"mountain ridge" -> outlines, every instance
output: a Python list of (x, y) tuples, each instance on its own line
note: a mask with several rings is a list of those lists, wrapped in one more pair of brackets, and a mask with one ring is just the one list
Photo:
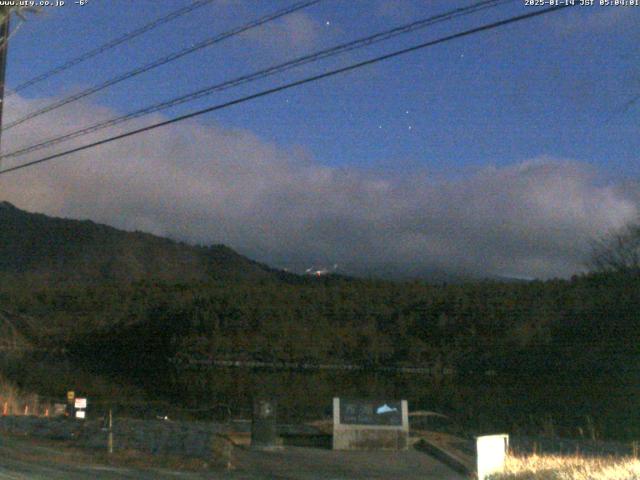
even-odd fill
[(49, 282), (88, 282), (92, 283), (106, 281), (131, 282), (143, 280), (154, 280), (172, 282), (184, 282), (222, 280), (259, 280), (278, 279), (292, 275), (277, 270), (243, 256), (225, 245), (199, 246), (190, 245), (144, 232), (128, 232), (88, 220), (77, 220), (55, 217), (25, 211), (4, 200), (0, 205), (0, 274), (15, 276)]

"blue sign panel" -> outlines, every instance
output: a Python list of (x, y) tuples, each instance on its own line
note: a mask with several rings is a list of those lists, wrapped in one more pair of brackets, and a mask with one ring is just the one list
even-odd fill
[(386, 426), (402, 426), (402, 408), (401, 401), (380, 401), (368, 400), (346, 399), (340, 399), (340, 423), (351, 425)]

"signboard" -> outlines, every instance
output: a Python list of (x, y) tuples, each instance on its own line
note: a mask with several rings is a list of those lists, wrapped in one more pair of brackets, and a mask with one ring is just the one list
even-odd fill
[(348, 425), (391, 426), (402, 426), (402, 401), (379, 401), (365, 400), (341, 399), (340, 412), (340, 423)]
[(406, 400), (391, 400), (349, 399), (333, 398), (334, 423), (333, 434), (333, 448), (337, 450), (353, 450), (362, 449), (373, 450), (377, 449), (396, 450), (408, 449), (409, 436), (408, 404)]
[(76, 413), (76, 418), (81, 419), (85, 419), (86, 414), (84, 410), (77, 410)]
[(67, 408), (67, 405), (62, 403), (55, 403), (54, 406), (53, 411), (53, 415), (56, 416), (64, 416)]
[(477, 460), (478, 480), (484, 480), (493, 474), (503, 472), (508, 448), (509, 438), (508, 434), (499, 434), (497, 435), (490, 435), (477, 437), (476, 441), (477, 451)]
[(77, 398), (75, 399), (75, 403), (74, 405), (75, 409), (86, 409), (87, 407), (87, 399), (85, 398)]
[(68, 403), (72, 403), (74, 400), (75, 396), (75, 392), (73, 391), (68, 391), (67, 394), (67, 399)]

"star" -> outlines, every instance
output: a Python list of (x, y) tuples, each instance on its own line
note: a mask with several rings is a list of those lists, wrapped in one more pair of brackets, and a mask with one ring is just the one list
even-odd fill
[(331, 22), (330, 21), (326, 21), (325, 24), (326, 26), (330, 26), (331, 24)]

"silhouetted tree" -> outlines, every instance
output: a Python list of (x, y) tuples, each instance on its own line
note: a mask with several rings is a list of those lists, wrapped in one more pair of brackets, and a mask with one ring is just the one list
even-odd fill
[(617, 272), (636, 271), (640, 270), (640, 223), (634, 223), (624, 227), (618, 231), (612, 232), (593, 242), (592, 254), (589, 263), (592, 270), (599, 272)]

